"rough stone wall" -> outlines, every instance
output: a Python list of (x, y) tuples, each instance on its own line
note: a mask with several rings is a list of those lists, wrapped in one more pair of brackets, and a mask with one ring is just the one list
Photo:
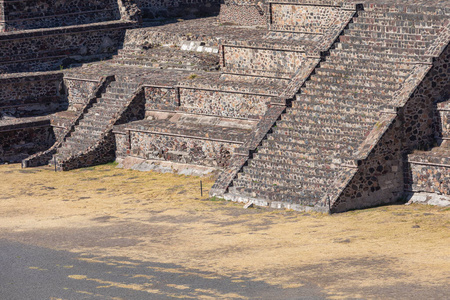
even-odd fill
[(291, 78), (292, 74), (302, 66), (306, 58), (306, 54), (302, 52), (287, 51), (283, 50), (267, 49), (244, 48), (238, 47), (223, 47), (224, 67), (225, 72), (241, 74), (264, 76), (274, 76), (278, 77)]
[(70, 78), (66, 77), (64, 80), (64, 85), (66, 90), (68, 103), (69, 107), (68, 110), (75, 111), (79, 111), (84, 108), (88, 100), (89, 102), (89, 97), (94, 90), (99, 84), (100, 80), (92, 80), (86, 79)]
[(216, 39), (194, 32), (165, 32), (153, 30), (149, 30), (148, 28), (138, 28), (131, 30), (127, 30), (125, 37), (124, 44), (124, 49), (128, 49), (132, 50), (139, 49), (153, 45), (174, 45), (179, 46), (188, 41), (192, 41), (201, 42), (205, 43), (204, 47), (218, 47), (219, 41)]
[(120, 16), (116, 0), (28, 0), (3, 0), (4, 10), (4, 20), (3, 31), (13, 31), (31, 29), (57, 27), (92, 23), (116, 20), (120, 19)]
[(178, 106), (178, 102), (176, 96), (176, 91), (174, 88), (170, 88), (154, 87), (146, 86), (144, 87), (145, 101), (146, 101), (145, 106), (146, 111), (162, 109), (163, 110), (174, 110)]
[[(358, 162), (358, 171), (338, 199), (332, 204), (331, 211), (337, 212), (394, 202), (403, 195), (404, 191), (412, 191), (411, 183), (422, 182), (421, 189), (433, 192), (436, 186), (432, 187), (433, 183), (442, 181), (440, 176), (444, 176), (449, 172), (434, 166), (414, 166), (412, 171), (405, 160), (406, 154), (418, 148), (428, 147), (434, 143), (434, 136), (436, 125), (433, 120), (436, 113), (434, 103), (448, 99), (450, 91), (448, 65), (450, 61), (449, 46), (433, 64), (432, 68), (414, 91), (405, 105), (401, 107), (396, 118), (370, 153), (368, 157)], [(446, 190), (438, 185), (437, 189)]]
[(412, 163), (410, 169), (413, 184), (411, 189), (415, 192), (424, 192), (441, 194), (446, 195), (450, 195), (450, 165), (432, 165), (424, 164)]
[(122, 135), (116, 140), (122, 149), (115, 153), (119, 157), (124, 157), (123, 149), (126, 149), (127, 140), (131, 140), (130, 151), (130, 155), (136, 157), (147, 159), (154, 159), (193, 164), (216, 167), (226, 167), (230, 162), (230, 158), (234, 151), (239, 145), (231, 143), (211, 140), (186, 137), (155, 134), (147, 132), (131, 131), (130, 136)]
[(247, 94), (226, 92), (210, 90), (190, 89), (180, 88), (180, 105), (186, 112), (229, 117), (240, 118), (258, 118), (263, 115), (267, 109), (267, 104), (273, 97), (261, 95)]
[(62, 87), (62, 73), (48, 73), (50, 74), (29, 75), (5, 78), (0, 78), (0, 120), (2, 116), (27, 117), (51, 113), (66, 108), (64, 90)]
[(63, 67), (67, 67), (72, 63), (83, 60), (83, 57), (97, 58), (109, 55), (115, 52), (122, 42), (124, 38), (126, 28), (131, 26), (126, 24), (107, 24), (99, 26), (89, 25), (64, 29), (62, 28), (38, 31), (31, 33), (19, 33), (0, 36), (0, 73), (8, 73), (53, 70)]
[(137, 0), (136, 3), (141, 10), (143, 18), (152, 19), (175, 17), (203, 17), (214, 14), (218, 14), (220, 7), (220, 0), (180, 0), (176, 1), (172, 0)]
[(392, 202), (402, 196), (403, 192), (403, 169), (402, 140), (403, 128), (398, 116), (389, 126), (389, 128), (378, 142), (366, 159), (358, 161), (358, 170), (341, 195), (334, 203), (331, 203), (331, 212), (341, 212), (353, 209), (363, 208)]
[(440, 125), (435, 123), (436, 107), (434, 103), (448, 100), (450, 96), (450, 74), (449, 70), (450, 60), (450, 48), (448, 45), (437, 60), (433, 61), (433, 66), (424, 79), (415, 90), (403, 109), (405, 134), (404, 139), (404, 143), (405, 151), (410, 151), (417, 148), (421, 149), (426, 148), (435, 143), (434, 137), (436, 130), (439, 130)]
[(339, 8), (326, 6), (314, 6), (302, 5), (282, 4), (270, 3), (270, 29), (272, 30), (287, 31), (313, 33), (322, 33), (329, 28), (333, 21), (334, 20), (340, 18), (342, 12)]
[(18, 162), (32, 154), (48, 149), (55, 141), (55, 137), (52, 128), (48, 121), (47, 124), (29, 124), (27, 127), (7, 130), (3, 131), (0, 127), (0, 162)]
[(219, 21), (222, 24), (232, 24), (244, 26), (267, 26), (267, 18), (260, 6), (249, 4), (244, 5), (226, 4), (222, 4), (220, 8)]

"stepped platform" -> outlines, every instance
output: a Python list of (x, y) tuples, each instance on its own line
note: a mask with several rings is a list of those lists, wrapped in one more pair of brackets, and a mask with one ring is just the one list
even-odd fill
[(0, 73), (15, 73), (22, 72), (55, 70), (85, 61), (101, 59), (112, 55), (118, 48), (123, 41), (126, 30), (136, 26), (136, 22), (117, 20), (104, 22), (61, 27), (33, 29), (2, 33), (0, 33)]
[[(450, 30), (448, 0), (431, 5), (422, 0), (373, 2), (301, 0), (268, 0), (261, 6), (252, 3), (242, 16), (252, 11), (264, 16), (267, 23), (261, 26), (261, 17), (247, 22), (253, 26), (242, 26), (219, 22), (223, 16), (191, 20), (178, 20), (125, 31), (123, 47), (110, 60), (89, 64), (64, 72), (63, 82), (68, 88), (68, 106), (74, 117), (53, 121), (65, 129), (58, 141), (44, 156), (49, 159), (54, 156), (59, 167), (64, 170), (110, 161), (115, 158), (199, 166), (223, 170), (211, 191), (211, 196), (220, 196), (226, 199), (276, 207), (327, 212), (337, 212), (394, 202), (406, 192), (423, 191), (441, 175), (447, 178), (448, 134), (447, 106), (438, 105), (443, 133), (436, 136), (440, 146), (427, 152), (413, 152), (405, 162), (406, 154), (432, 143), (434, 135), (434, 101), (444, 101), (448, 95), (448, 69)], [(447, 182), (441, 180), (439, 187), (431, 192), (444, 193)], [(406, 165), (411, 166), (411, 183), (407, 178)], [(421, 184), (424, 169), (428, 176), (425, 184)], [(423, 168), (434, 165), (433, 172)]]
[[(394, 200), (403, 193), (402, 166), (402, 146), (398, 144), (401, 133), (395, 130), (396, 116), (403, 113), (403, 106), (408, 103), (404, 111), (410, 113), (416, 101), (412, 93), (425, 77), (424, 85), (428, 84), (426, 75), (434, 59), (445, 61), (447, 55), (443, 53), (442, 40), (447, 36), (448, 16), (444, 10), (431, 10), (421, 7), (381, 5), (365, 5), (364, 11), (354, 16), (348, 28), (344, 30), (328, 56), (324, 57), (292, 103), (279, 118), (246, 163), (237, 164), (234, 170), (240, 170), (225, 193), (220, 194), (219, 187), (223, 185), (220, 178), (213, 188), (213, 193), (231, 200), (303, 210), (331, 211), (335, 212), (379, 204)], [(308, 30), (307, 26), (287, 22), (273, 21), (271, 29), (281, 31)], [(276, 13), (272, 18), (298, 13), (294, 4), (276, 3)], [(412, 117), (406, 119), (405, 126), (417, 126)], [(428, 130), (419, 127), (414, 133), (424, 132), (424, 140)], [(413, 147), (418, 143), (415, 136), (408, 146)], [(445, 83), (440, 85), (437, 94), (445, 90)], [(410, 35), (421, 35), (422, 39), (413, 39)], [(436, 68), (440, 68), (441, 62), (435, 62)], [(386, 163), (380, 166), (382, 156)]]
[(152, 160), (167, 161), (199, 165), (203, 166), (221, 168), (228, 166), (235, 149), (243, 144), (254, 129), (257, 122), (248, 120), (237, 119), (172, 112), (152, 112), (146, 119), (125, 124), (114, 127), (117, 148), (116, 157), (123, 159), (130, 157)]

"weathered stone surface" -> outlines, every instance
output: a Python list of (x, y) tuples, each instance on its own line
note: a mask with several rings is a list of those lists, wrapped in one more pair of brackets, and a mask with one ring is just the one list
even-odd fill
[[(57, 142), (47, 150), (24, 161), (24, 167), (47, 162), (56, 153), (58, 166), (64, 170), (111, 161), (116, 157), (142, 168), (165, 171), (168, 165), (201, 166), (222, 170), (210, 193), (230, 200), (282, 208), (336, 212), (394, 202), (406, 192), (423, 192), (449, 195), (449, 143), (449, 17), (448, 0), (433, 4), (424, 1), (384, 0), (375, 4), (369, 2), (308, 0), (224, 1), (219, 17), (185, 20), (192, 17), (216, 12), (220, 1), (120, 1), (113, 20), (106, 10), (96, 18), (102, 23), (92, 24), (96, 12), (80, 7), (66, 27), (60, 27), (50, 9), (42, 14), (33, 26), (50, 28), (0, 34), (0, 68), (5, 74), (1, 75), (0, 111), (18, 118), (66, 109), (48, 117), (50, 127)], [(49, 70), (89, 59), (105, 58), (120, 47), (123, 38), (123, 46), (112, 59), (52, 73), (9, 74), (24, 71)], [(0, 19), (3, 29), (25, 18)], [(143, 12), (145, 28), (128, 29), (140, 21), (139, 8)], [(71, 1), (64, 14), (72, 13), (77, 2)], [(20, 130), (21, 120), (11, 123), (14, 129)], [(35, 10), (26, 10), (14, 15), (32, 14)], [(163, 19), (178, 14), (177, 19)]]

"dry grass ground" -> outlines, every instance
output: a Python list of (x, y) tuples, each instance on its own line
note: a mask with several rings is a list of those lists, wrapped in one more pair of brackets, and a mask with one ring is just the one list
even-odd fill
[[(286, 290), (295, 289), (305, 285), (316, 285), (329, 299), (448, 299), (450, 278), (450, 209), (413, 205), (393, 205), (332, 215), (283, 211), (260, 208), (244, 210), (240, 204), (210, 200), (206, 196), (212, 181), (203, 177), (204, 197), (200, 197), (199, 184), (201, 178), (118, 169), (113, 164), (58, 173), (46, 169), (21, 169), (19, 165), (0, 165), (0, 238), (31, 245), (73, 252), (91, 261), (106, 262), (107, 257), (122, 257), (121, 264), (133, 265), (135, 261), (177, 264), (187, 269), (208, 272), (209, 276), (226, 276), (234, 282), (253, 280)], [(240, 292), (220, 293), (212, 287), (207, 291), (188, 292), (191, 287), (172, 282), (179, 292), (170, 296), (181, 298), (238, 299), (253, 298)], [(148, 275), (148, 282), (136, 285), (127, 285), (117, 282), (107, 282), (81, 274), (69, 274), (73, 280), (89, 280), (104, 286), (114, 286), (125, 289), (145, 290), (156, 297), (162, 291), (151, 287), (153, 279)]]

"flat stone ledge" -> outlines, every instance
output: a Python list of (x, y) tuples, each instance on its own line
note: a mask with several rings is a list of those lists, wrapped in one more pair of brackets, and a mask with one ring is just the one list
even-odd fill
[(407, 195), (407, 199), (410, 199), (409, 200), (406, 205), (412, 204), (414, 203), (431, 205), (445, 207), (450, 207), (450, 195), (441, 195), (433, 193), (421, 192), (408, 192)]

